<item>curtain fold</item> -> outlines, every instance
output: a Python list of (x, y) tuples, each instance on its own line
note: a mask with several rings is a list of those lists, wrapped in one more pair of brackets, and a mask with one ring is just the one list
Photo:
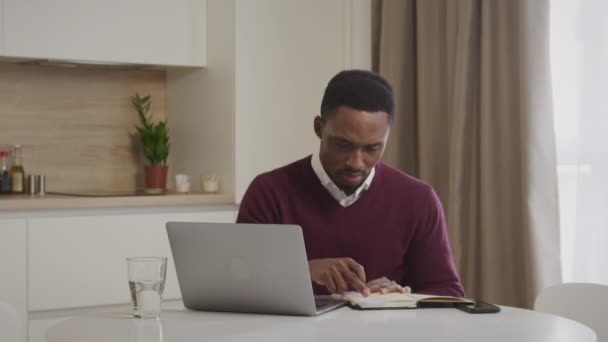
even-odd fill
[(557, 183), (549, 72), (548, 19), (548, 0), (492, 0), (374, 0), (372, 13), (373, 41), (373, 66), (394, 85), (397, 102), (397, 113), (384, 160), (428, 182), (436, 189), (444, 204), (454, 256), (468, 296), (506, 305), (531, 307), (537, 292), (543, 287), (560, 282)]

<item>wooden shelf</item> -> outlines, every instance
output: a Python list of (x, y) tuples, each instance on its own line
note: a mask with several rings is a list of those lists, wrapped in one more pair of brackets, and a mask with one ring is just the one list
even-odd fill
[(47, 195), (43, 196), (33, 195), (0, 195), (0, 212), (24, 210), (65, 209), (96, 208), (150, 207), (157, 206), (193, 205), (224, 204), (234, 204), (234, 196), (231, 194), (174, 194), (171, 193), (163, 195), (144, 195), (101, 197), (90, 197), (63, 195)]

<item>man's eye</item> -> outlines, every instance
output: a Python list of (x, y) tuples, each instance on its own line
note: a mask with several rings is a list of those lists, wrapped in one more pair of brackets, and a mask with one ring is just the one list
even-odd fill
[(366, 151), (370, 152), (374, 152), (380, 150), (382, 146), (380, 145), (371, 145), (373, 146), (368, 146), (364, 149), (366, 149)]

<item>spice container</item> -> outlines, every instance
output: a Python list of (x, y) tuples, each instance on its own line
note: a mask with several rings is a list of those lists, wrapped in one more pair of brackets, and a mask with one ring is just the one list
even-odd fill
[(39, 176), (37, 175), (31, 175), (31, 174), (27, 176), (26, 186), (25, 189), (28, 194), (33, 195), (37, 194), (39, 191)]
[(31, 174), (27, 176), (25, 186), (25, 190), (27, 194), (34, 195), (44, 195), (45, 193), (45, 176), (43, 175), (31, 175)]

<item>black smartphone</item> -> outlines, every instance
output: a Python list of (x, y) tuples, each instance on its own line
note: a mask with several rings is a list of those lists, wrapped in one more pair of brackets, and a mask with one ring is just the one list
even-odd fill
[(496, 313), (500, 312), (500, 307), (481, 301), (475, 301), (475, 304), (469, 304), (459, 303), (454, 305), (459, 309), (468, 313), (476, 314), (479, 313)]

